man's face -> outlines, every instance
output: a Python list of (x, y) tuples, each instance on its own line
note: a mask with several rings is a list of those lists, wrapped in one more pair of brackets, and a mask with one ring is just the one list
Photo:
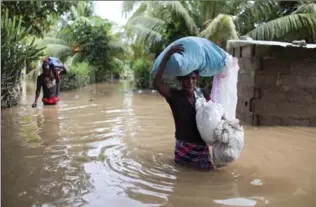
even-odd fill
[(186, 76), (181, 79), (182, 88), (188, 90), (192, 90), (196, 87), (198, 79), (198, 75), (196, 73), (192, 73)]
[(44, 68), (43, 72), (45, 75), (49, 75), (49, 71), (50, 73), (49, 68)]

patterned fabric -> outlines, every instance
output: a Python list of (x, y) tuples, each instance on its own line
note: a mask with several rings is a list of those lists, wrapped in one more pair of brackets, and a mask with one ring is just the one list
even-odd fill
[(210, 153), (209, 149), (207, 145), (200, 145), (187, 142), (186, 142), (182, 140), (176, 140), (175, 151), (175, 162), (179, 164), (189, 165), (189, 166), (201, 169), (213, 169), (213, 165), (212, 165)]

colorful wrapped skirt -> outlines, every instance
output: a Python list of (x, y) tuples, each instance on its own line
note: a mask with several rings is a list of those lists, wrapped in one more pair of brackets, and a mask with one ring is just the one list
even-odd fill
[(201, 169), (213, 169), (213, 165), (212, 165), (210, 153), (209, 149), (207, 145), (200, 145), (183, 141), (184, 140), (176, 140), (175, 151), (175, 161), (176, 163), (185, 165)]

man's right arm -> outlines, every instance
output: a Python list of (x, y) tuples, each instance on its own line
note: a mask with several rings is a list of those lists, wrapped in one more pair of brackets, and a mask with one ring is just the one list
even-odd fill
[(158, 70), (153, 82), (154, 86), (156, 87), (158, 91), (162, 96), (166, 98), (170, 97), (170, 94), (169, 87), (164, 83), (163, 78), (163, 74), (167, 63), (170, 56), (168, 53), (166, 53), (161, 62), (159, 66), (158, 65)]

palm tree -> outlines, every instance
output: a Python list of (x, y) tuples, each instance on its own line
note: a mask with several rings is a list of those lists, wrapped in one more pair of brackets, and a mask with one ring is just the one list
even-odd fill
[[(97, 16), (91, 16), (93, 13), (93, 6), (92, 2), (78, 2), (76, 7), (72, 7), (70, 12), (65, 16), (61, 18), (59, 22), (58, 22), (54, 31), (48, 34), (42, 39), (37, 39), (36, 44), (40, 46), (46, 46), (45, 53), (48, 56), (54, 56), (59, 58), (63, 62), (70, 58), (71, 59), (70, 63), (74, 63), (78, 61), (80, 46), (77, 42), (75, 42), (71, 35), (74, 28), (73, 29), (72, 25), (77, 22), (82, 22), (93, 25), (97, 22), (101, 24), (112, 24), (112, 23)], [(124, 41), (122, 41), (123, 33), (112, 33), (112, 31), (107, 31), (107, 35), (109, 36), (110, 40), (109, 44), (110, 50), (111, 55), (121, 57), (125, 55), (129, 52)]]
[[(278, 12), (274, 19), (271, 18), (266, 21), (262, 21), (254, 28), (246, 33), (246, 34), (254, 39), (259, 40), (267, 40), (288, 41), (292, 41), (296, 39), (304, 39), (310, 43), (316, 43), (316, 3), (299, 2), (293, 12), (285, 15), (286, 11), (282, 10)], [(256, 16), (250, 8), (249, 12), (252, 16)], [(270, 1), (275, 3), (278, 3), (278, 7), (281, 2)], [(270, 10), (270, 16), (274, 17), (273, 14)], [(259, 14), (264, 14), (264, 9), (263, 11)], [(255, 19), (259, 19), (258, 15)]]
[[(230, 39), (237, 39), (242, 35), (246, 35), (258, 40), (288, 40), (298, 38), (303, 38), (311, 42), (315, 42), (316, 18), (315, 3), (299, 3), (297, 8), (293, 13), (286, 14), (285, 9), (280, 8), (280, 1), (267, 1), (172, 1), (145, 1), (138, 3), (125, 1), (123, 5), (123, 12), (130, 12), (136, 4), (138, 7), (126, 24), (126, 31), (136, 36), (135, 41), (140, 42), (146, 42), (146, 45), (151, 46), (158, 43), (165, 45), (170, 43), (165, 39), (170, 23), (176, 24), (180, 21), (182, 27), (178, 26), (176, 33), (186, 30), (186, 35), (199, 36), (207, 38), (224, 48), (226, 47), (226, 42)], [(198, 12), (199, 15), (194, 15)]]

